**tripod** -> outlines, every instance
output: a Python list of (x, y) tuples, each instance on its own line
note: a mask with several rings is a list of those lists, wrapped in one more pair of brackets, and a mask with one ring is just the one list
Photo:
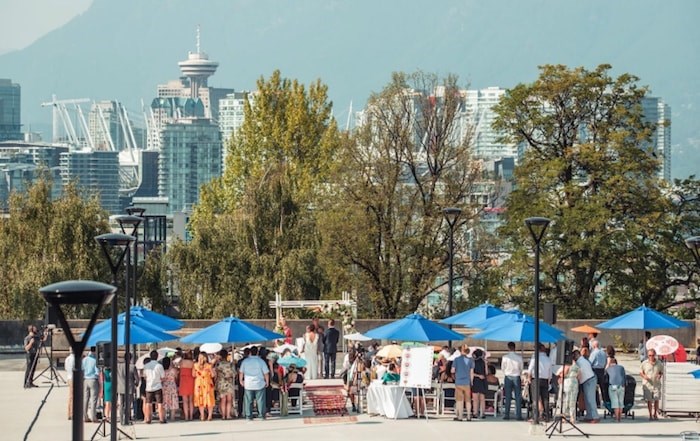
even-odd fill
[[(103, 417), (90, 439), (92, 441), (94, 441), (97, 436), (106, 437), (110, 435), (109, 429), (111, 426), (109, 420)], [(127, 433), (122, 429), (120, 427), (116, 427), (117, 432), (127, 438), (134, 441), (135, 437)]]
[[(559, 389), (559, 396), (557, 400), (556, 412), (553, 421), (545, 431), (548, 438), (551, 438), (555, 431), (561, 434), (570, 430), (576, 430), (582, 435), (588, 438), (590, 436), (585, 433), (572, 421), (570, 417), (563, 412), (564, 386), (565, 386), (564, 377), (564, 372), (566, 367), (566, 363), (562, 367), (560, 376), (561, 382)], [(566, 430), (563, 430), (564, 421), (571, 427)]]
[[(52, 355), (53, 351), (53, 346), (52, 342), (53, 334), (53, 328), (49, 326), (46, 330), (48, 336), (39, 340), (40, 342), (39, 348), (33, 361), (32, 371), (34, 370), (42, 353), (42, 351), (48, 362), (48, 366), (42, 370), (39, 374), (36, 374), (32, 380), (32, 383), (42, 376), (48, 379), (50, 383), (55, 383), (56, 386), (60, 386), (59, 381), (66, 385), (66, 382), (56, 370)], [(46, 345), (45, 340), (49, 340), (49, 350)]]
[[(93, 434), (90, 439), (92, 441), (99, 435), (101, 437), (107, 437), (112, 433), (107, 429), (111, 429), (111, 422), (107, 418), (103, 411), (102, 418)], [(127, 434), (123, 429), (119, 427), (115, 423), (115, 428), (118, 433), (131, 440), (135, 440), (135, 435)], [(105, 400), (104, 402), (105, 397), (103, 395), (103, 410), (104, 408)], [(117, 403), (110, 403), (113, 405), (117, 405)]]

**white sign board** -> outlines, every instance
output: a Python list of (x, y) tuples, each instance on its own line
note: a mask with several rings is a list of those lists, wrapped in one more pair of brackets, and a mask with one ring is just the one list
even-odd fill
[(402, 355), (401, 362), (400, 378), (399, 385), (405, 387), (413, 387), (427, 389), (431, 388), (432, 382), (433, 346), (426, 346), (424, 347), (419, 347), (405, 348)]

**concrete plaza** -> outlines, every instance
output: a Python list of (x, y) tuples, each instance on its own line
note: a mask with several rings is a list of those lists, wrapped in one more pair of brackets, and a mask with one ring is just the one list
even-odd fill
[[(173, 439), (217, 441), (221, 440), (258, 441), (262, 439), (299, 440), (349, 441), (381, 439), (385, 441), (469, 439), (473, 437), (481, 441), (546, 439), (543, 426), (533, 431), (530, 423), (490, 418), (468, 422), (453, 422), (451, 416), (432, 418), (428, 421), (414, 419), (393, 421), (382, 417), (370, 417), (363, 413), (351, 419), (338, 418), (327, 420), (312, 418), (313, 410), (307, 409), (303, 416), (273, 417), (265, 421), (219, 420), (208, 422), (174, 422), (148, 425), (138, 422), (125, 430), (136, 435), (136, 439), (169, 440)], [(24, 358), (15, 356), (0, 359), (0, 387), (4, 392), (0, 399), (0, 413), (2, 420), (0, 439), (50, 441), (71, 439), (71, 421), (67, 420), (68, 388), (64, 385), (56, 387), (43, 378), (37, 380), (38, 388), (22, 389)], [(596, 425), (582, 423), (578, 426), (596, 440), (612, 440), (622, 436), (627, 440), (679, 439), (682, 431), (700, 431), (700, 424), (693, 418), (665, 418), (649, 422), (646, 409), (638, 404), (635, 408), (636, 418), (616, 423), (607, 418)], [(89, 439), (98, 425), (93, 423), (85, 423), (85, 438)], [(561, 434), (555, 433), (553, 438), (581, 436), (572, 430)], [(638, 364), (635, 360), (627, 360), (630, 372), (634, 375)], [(41, 373), (45, 363), (36, 370)]]

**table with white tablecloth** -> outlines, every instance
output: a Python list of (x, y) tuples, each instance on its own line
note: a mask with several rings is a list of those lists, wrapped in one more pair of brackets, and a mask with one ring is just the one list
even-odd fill
[(367, 388), (367, 399), (368, 413), (371, 415), (376, 414), (385, 416), (388, 418), (407, 418), (413, 415), (410, 404), (405, 394), (405, 388), (398, 385), (386, 385), (374, 382)]

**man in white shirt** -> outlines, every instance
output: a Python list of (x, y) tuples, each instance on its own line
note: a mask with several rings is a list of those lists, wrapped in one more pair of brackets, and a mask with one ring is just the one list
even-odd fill
[(504, 420), (510, 420), (510, 410), (512, 395), (515, 394), (515, 414), (518, 421), (522, 420), (522, 394), (521, 375), (524, 365), (522, 357), (515, 352), (515, 342), (509, 342), (508, 345), (509, 352), (503, 356), (501, 364), (501, 369), (504, 375), (505, 403), (505, 412)]
[(539, 361), (539, 383), (535, 385), (534, 377), (535, 359), (533, 355), (528, 368), (528, 373), (531, 380), (531, 396), (534, 396), (534, 387), (538, 387), (540, 401), (538, 406), (541, 418), (541, 420), (546, 421), (549, 419), (549, 383), (552, 376), (552, 363), (546, 353), (546, 348), (544, 344), (540, 344), (538, 353), (537, 354)]
[(156, 401), (160, 424), (166, 424), (165, 413), (163, 405), (162, 379), (165, 375), (163, 367), (157, 360), (158, 356), (158, 352), (154, 350), (150, 354), (151, 361), (144, 365), (143, 371), (145, 379), (146, 395), (146, 400), (144, 404), (144, 420), (146, 424), (151, 424), (152, 403)]
[(66, 378), (68, 385), (69, 390), (68, 405), (68, 419), (72, 421), (73, 413), (73, 371), (75, 367), (75, 356), (71, 348), (70, 354), (67, 357), (64, 362), (64, 366)]
[(572, 352), (573, 359), (579, 368), (580, 372), (580, 377), (579, 382), (582, 387), (586, 409), (586, 416), (585, 420), (591, 423), (598, 423), (600, 418), (597, 412), (596, 400), (597, 378), (589, 361), (589, 360), (582, 356), (579, 350), (576, 350)]
[(250, 356), (245, 359), (241, 364), (239, 372), (239, 377), (240, 383), (244, 385), (244, 413), (247, 420), (251, 422), (253, 418), (252, 405), (254, 399), (257, 403), (257, 407), (260, 419), (265, 419), (266, 399), (266, 389), (268, 386), (270, 377), (268, 364), (258, 356), (258, 347), (255, 346), (250, 349)]

